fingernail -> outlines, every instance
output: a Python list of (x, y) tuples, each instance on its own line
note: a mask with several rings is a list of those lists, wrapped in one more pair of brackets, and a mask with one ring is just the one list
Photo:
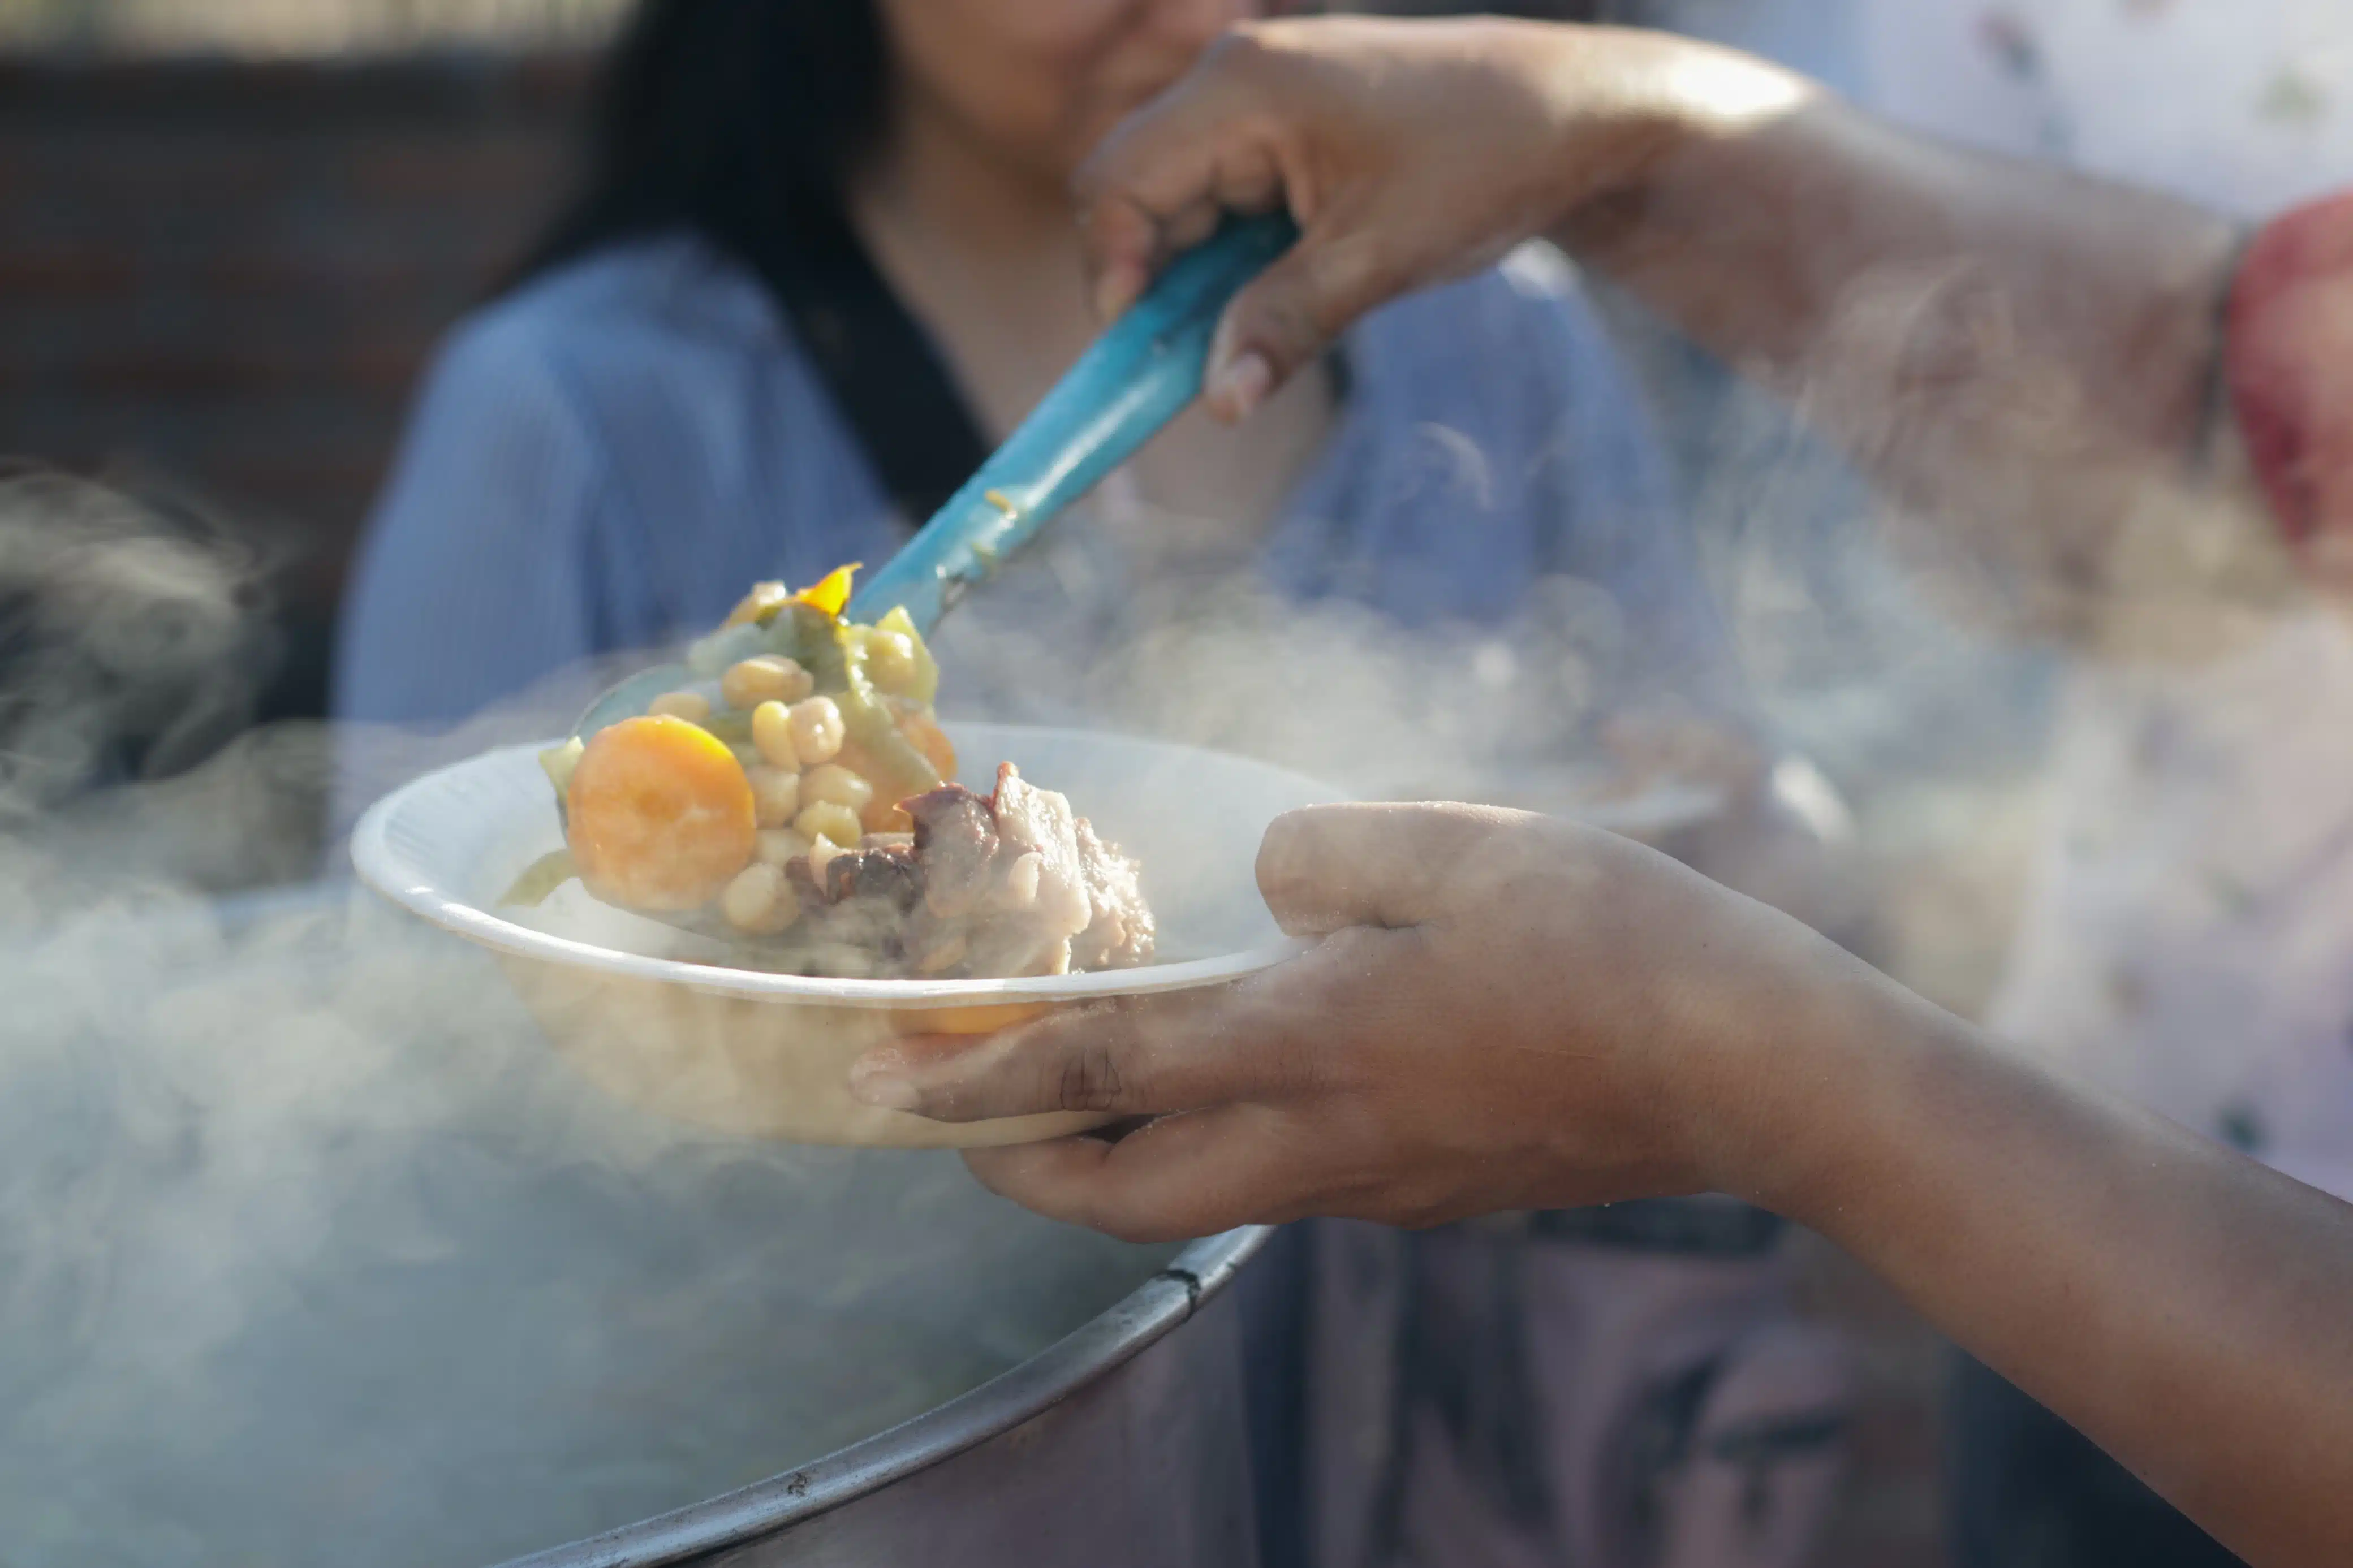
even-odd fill
[(1099, 318), (1108, 321), (1121, 314), (1142, 290), (1141, 269), (1129, 263), (1114, 263), (1108, 266), (1097, 282), (1094, 298), (1094, 307)]
[(860, 1061), (852, 1067), (849, 1088), (853, 1098), (865, 1104), (877, 1108), (913, 1112), (920, 1101), (915, 1085), (902, 1074), (901, 1065), (893, 1060)]
[(1247, 351), (1219, 369), (1209, 386), (1209, 397), (1229, 418), (1238, 419), (1247, 416), (1263, 402), (1273, 385), (1273, 374), (1270, 363), (1257, 351)]

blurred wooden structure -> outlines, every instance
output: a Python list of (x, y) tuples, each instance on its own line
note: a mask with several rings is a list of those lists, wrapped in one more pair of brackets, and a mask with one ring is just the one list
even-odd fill
[(272, 556), (293, 652), (273, 707), (281, 713), (315, 710), (325, 690), (324, 645), (352, 543), (396, 436), (414, 379), (439, 332), (490, 288), (549, 207), (565, 175), (566, 134), (592, 68), (583, 55), (445, 54), (272, 61), (67, 54), (0, 58), (0, 455), (194, 491), (246, 522)]

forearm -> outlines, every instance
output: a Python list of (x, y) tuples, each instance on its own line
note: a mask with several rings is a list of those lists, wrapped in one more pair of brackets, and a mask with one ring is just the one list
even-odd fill
[(1868, 984), (1831, 1010), (1815, 1038), (1794, 1042), (1755, 1130), (1770, 1157), (1746, 1160), (1749, 1195), (1818, 1228), (1892, 1282), (1938, 1326), (2093, 1437), (2253, 1563), (2285, 1564), (2353, 1560), (2353, 1210), (2171, 1123), (2088, 1095), (2041, 1071), (1927, 1005)]
[[(2126, 530), (2156, 495), (2180, 499), (2194, 489), (2215, 386), (2221, 300), (2237, 240), (2232, 225), (2192, 205), (2042, 166), (1983, 156), (1905, 134), (1806, 85), (1778, 113), (1728, 114), (1705, 100), (1762, 101), (1767, 89), (1741, 77), (1775, 68), (1731, 56), (1736, 64), (1661, 76), (1662, 118), (1679, 132), (1655, 138), (1627, 176), (1569, 205), (1556, 237), (1733, 365), (1785, 393), (1882, 488), (1959, 547), (2018, 618), (2077, 634), (2087, 605), (2126, 592), (2175, 592), (2207, 569), (2184, 561), (2152, 566)], [(2170, 519), (2156, 531), (2177, 539), (2189, 531)]]

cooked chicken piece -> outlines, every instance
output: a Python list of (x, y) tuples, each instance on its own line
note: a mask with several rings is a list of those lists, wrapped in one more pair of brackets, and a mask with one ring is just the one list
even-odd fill
[(1060, 794), (1036, 789), (1007, 763), (989, 798), (952, 784), (902, 802), (913, 823), (912, 835), (869, 835), (855, 847), (832, 851), (817, 868), (806, 855), (788, 861), (785, 869), (804, 912), (795, 938), (818, 973), (952, 977), (1059, 974), (1075, 968), (1122, 967), (1147, 962), (1154, 952), (1155, 921), (1141, 894), (1136, 864), (1103, 842)]
[(1139, 863), (1104, 844), (1095, 834), (1089, 820), (1082, 816), (1075, 825), (1075, 838), (1092, 908), (1091, 924), (1072, 942), (1071, 966), (1082, 970), (1134, 966), (1149, 961), (1155, 950), (1157, 922), (1141, 893)]
[(1013, 763), (1001, 763), (993, 808), (1004, 849), (1016, 858), (1006, 875), (1025, 884), (1029, 872), (1018, 863), (1030, 855), (1038, 857), (1034, 900), (1021, 883), (1011, 884), (1021, 896), (1014, 907), (1022, 908), (1034, 922), (1041, 942), (1057, 942), (1078, 936), (1089, 924), (1092, 914), (1076, 839), (1076, 820), (1066, 797), (1033, 787), (1021, 778)]

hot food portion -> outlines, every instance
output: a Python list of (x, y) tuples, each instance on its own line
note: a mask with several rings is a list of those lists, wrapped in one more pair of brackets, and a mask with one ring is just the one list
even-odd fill
[(1017, 977), (1144, 964), (1154, 955), (1155, 926), (1134, 861), (1103, 841), (1061, 795), (1035, 786), (1005, 763), (986, 796), (955, 783), (956, 754), (933, 712), (939, 669), (919, 632), (902, 610), (865, 626), (842, 619), (854, 566), (795, 595), (777, 583), (757, 584), (719, 631), (695, 647), (689, 664), (706, 679), (655, 697), (647, 710), (543, 754), (565, 830), (566, 848), (527, 871), (508, 901), (534, 903), (574, 875), (599, 900), (727, 940), (746, 963), (790, 973), (876, 978)]

